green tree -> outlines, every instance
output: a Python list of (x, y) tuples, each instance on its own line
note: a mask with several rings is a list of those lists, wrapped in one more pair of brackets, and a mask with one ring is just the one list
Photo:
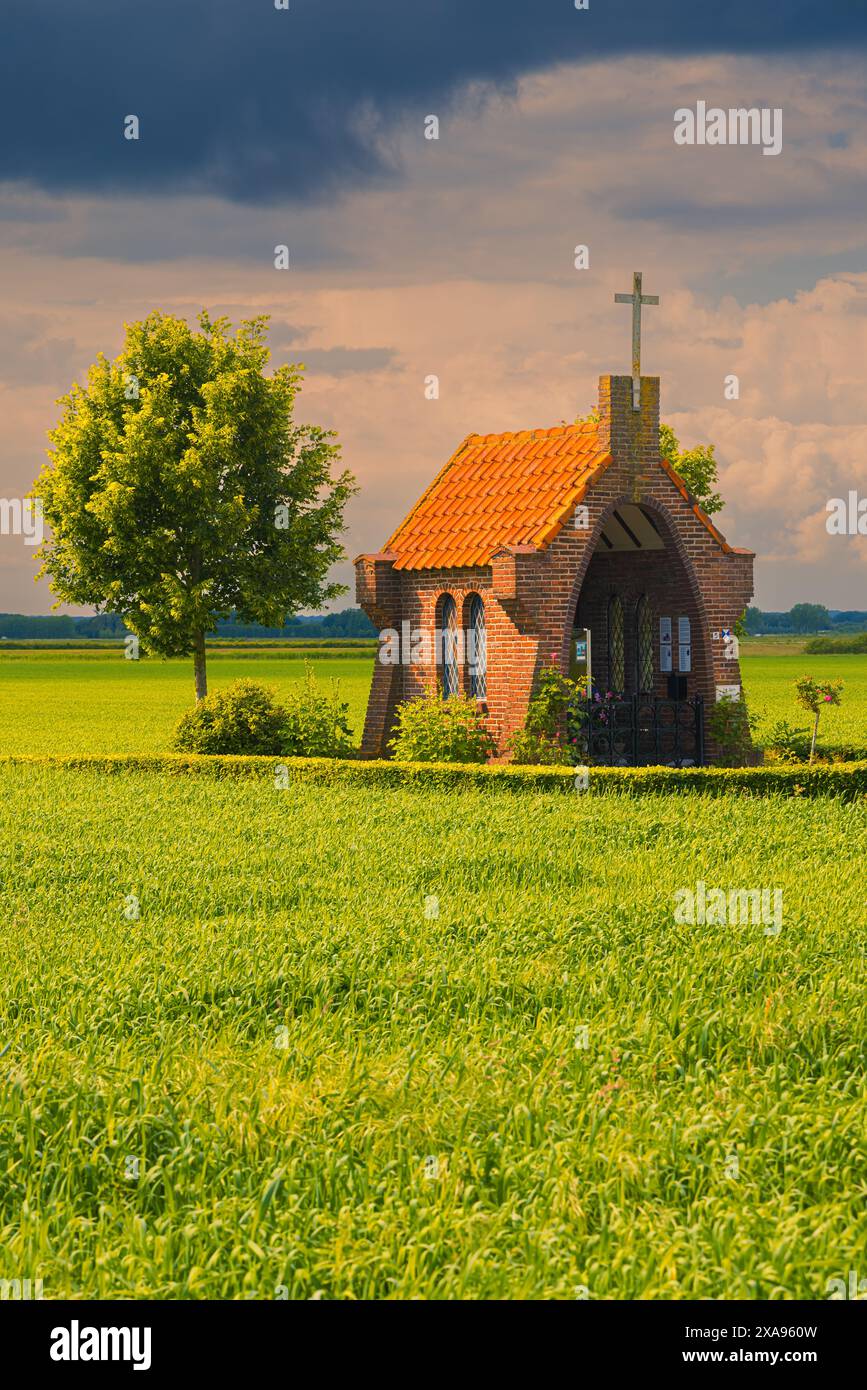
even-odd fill
[(720, 511), (724, 504), (720, 494), (714, 490), (718, 479), (714, 445), (700, 445), (690, 450), (683, 451), (672, 427), (666, 424), (660, 424), (660, 453), (684, 481), (688, 489), (704, 512), (709, 516)]
[(52, 531), (38, 554), (59, 600), (117, 612), (146, 649), (164, 656), (193, 654), (197, 701), (206, 695), (205, 635), (233, 611), (246, 621), (277, 627), (301, 607), (316, 609), (346, 589), (327, 580), (329, 568), (345, 555), (339, 542), (345, 505), (354, 488), (351, 473), (331, 474), (339, 452), (332, 432), (293, 421), (301, 368), (283, 365), (266, 377), (268, 316), (244, 321), (232, 336), (228, 319), (199, 315), (199, 332), (177, 317), (157, 312), (127, 327), (124, 349), (113, 362), (100, 353), (83, 387), (76, 383), (61, 401), (63, 416), (50, 435), (49, 459), (33, 487)]
[[(672, 427), (662, 422), (659, 429), (660, 453), (683, 480), (692, 495), (706, 514), (711, 515), (721, 510), (724, 504), (720, 494), (714, 490), (718, 479), (715, 445), (701, 445), (683, 452)], [(595, 407), (585, 415), (577, 417), (575, 423), (599, 423), (599, 412)]]
[(798, 633), (813, 632), (832, 627), (830, 615), (826, 607), (820, 604), (800, 603), (793, 606), (789, 613), (789, 618), (792, 631)]
[(750, 635), (754, 635), (763, 631), (764, 619), (764, 615), (761, 610), (753, 606), (748, 606), (745, 613), (744, 624), (745, 632)]

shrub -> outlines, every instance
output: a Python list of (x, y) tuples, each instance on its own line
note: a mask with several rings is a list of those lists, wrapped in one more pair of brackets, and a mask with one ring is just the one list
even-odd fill
[(284, 750), (286, 711), (276, 703), (273, 690), (247, 679), (239, 679), (222, 689), (213, 692), (198, 702), (196, 706), (183, 715), (175, 730), (172, 746), (177, 751), (207, 754), (241, 754), (276, 755)]
[(574, 760), (569, 754), (566, 744), (559, 738), (549, 738), (545, 733), (533, 733), (524, 728), (515, 731), (507, 737), (506, 746), (512, 763), (516, 765), (526, 765), (557, 766), (570, 765)]
[(403, 703), (397, 708), (397, 731), (389, 746), (398, 760), (412, 762), (483, 763), (496, 752), (496, 745), (486, 726), (485, 717), (474, 698), (462, 696), (444, 697), (439, 688), (429, 688), (423, 697)]
[(340, 700), (336, 681), (330, 694), (318, 689), (312, 666), (305, 662), (305, 680), (288, 695), (285, 706), (277, 703), (274, 690), (248, 679), (240, 679), (206, 697), (183, 716), (176, 728), (172, 746), (176, 751), (213, 754), (299, 757), (347, 757), (352, 755), (352, 730), (348, 720), (348, 705)]
[(575, 761), (575, 753), (570, 751), (570, 743), (576, 740), (566, 733), (569, 710), (580, 695), (584, 695), (583, 688), (552, 666), (543, 668), (539, 674), (536, 690), (530, 700), (523, 728), (512, 733), (506, 744), (512, 762), (521, 765), (566, 765)]
[[(804, 764), (811, 762), (811, 734), (809, 730), (791, 727), (785, 719), (776, 722), (765, 736), (763, 742), (771, 761), (789, 764)], [(817, 744), (813, 752), (812, 763), (826, 763), (856, 762), (865, 758), (864, 746), (846, 744)]]
[(351, 757), (354, 751), (352, 744), (352, 730), (348, 720), (348, 704), (340, 700), (338, 683), (333, 681), (330, 694), (324, 693), (318, 686), (312, 666), (305, 661), (305, 681), (291, 693), (287, 700), (283, 743), (280, 751), (288, 757)]
[[(288, 761), (289, 776), (295, 781), (326, 786), (358, 785), (381, 790), (392, 788), (427, 788), (452, 791), (473, 788), (509, 793), (546, 792), (569, 795), (581, 806), (583, 797), (599, 794), (633, 796), (661, 793), (682, 797), (692, 795), (720, 797), (741, 796), (839, 797), (849, 803), (867, 799), (867, 760), (807, 766), (771, 766), (740, 768), (589, 767), (587, 790), (577, 791), (573, 767), (517, 767), (513, 765), (467, 765), (314, 758), (301, 758)], [(179, 754), (52, 755), (0, 754), (0, 766), (87, 771), (96, 776), (154, 773), (221, 779), (260, 778), (272, 783), (276, 766), (271, 758), (235, 756), (213, 757)]]
[(788, 763), (807, 762), (809, 758), (811, 738), (808, 730), (792, 728), (786, 720), (779, 720), (774, 724), (765, 737), (764, 742), (767, 749), (778, 761)]
[(728, 697), (724, 697), (711, 706), (707, 716), (707, 731), (721, 749), (720, 765), (730, 767), (742, 765), (746, 759), (751, 743), (751, 733), (757, 722), (754, 716), (749, 714), (742, 699), (733, 700)]
[(839, 637), (815, 637), (810, 639), (805, 643), (804, 652), (808, 654), (862, 654), (867, 653), (867, 632), (863, 632)]

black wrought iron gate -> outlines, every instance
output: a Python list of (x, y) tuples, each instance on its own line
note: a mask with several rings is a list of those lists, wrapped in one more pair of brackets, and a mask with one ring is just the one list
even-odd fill
[(636, 694), (631, 696), (587, 699), (576, 702), (570, 709), (569, 732), (577, 762), (582, 756), (590, 764), (633, 766), (663, 765), (686, 766), (704, 766), (704, 710), (702, 696), (679, 700)]

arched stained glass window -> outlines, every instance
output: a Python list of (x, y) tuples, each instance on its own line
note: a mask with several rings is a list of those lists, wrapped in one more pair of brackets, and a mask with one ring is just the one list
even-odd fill
[(447, 698), (457, 695), (459, 691), (459, 672), (457, 608), (454, 598), (449, 594), (441, 596), (438, 605), (438, 641), (441, 645), (442, 679), (443, 694)]
[(608, 607), (608, 677), (610, 690), (615, 693), (623, 693), (625, 685), (624, 610), (622, 600), (618, 594), (611, 596)]
[(636, 638), (637, 642), (636, 655), (637, 688), (640, 693), (652, 692), (654, 685), (653, 644), (653, 618), (648, 595), (641, 595), (636, 610)]
[(467, 661), (470, 695), (483, 701), (486, 697), (486, 630), (484, 605), (480, 595), (474, 594), (470, 600), (468, 612)]

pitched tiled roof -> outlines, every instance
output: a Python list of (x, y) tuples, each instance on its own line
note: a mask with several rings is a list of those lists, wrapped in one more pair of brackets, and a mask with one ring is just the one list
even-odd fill
[(611, 455), (601, 450), (593, 422), (511, 433), (468, 436), (386, 544), (385, 551), (395, 553), (394, 569), (415, 569), (486, 565), (501, 546), (529, 544), (542, 549), (554, 539), (581, 498), (593, 474), (611, 463)]

